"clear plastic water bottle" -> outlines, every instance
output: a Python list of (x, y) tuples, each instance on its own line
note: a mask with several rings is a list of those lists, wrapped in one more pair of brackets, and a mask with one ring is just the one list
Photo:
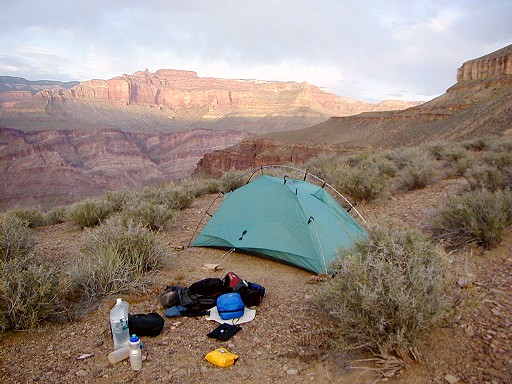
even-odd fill
[(110, 363), (115, 364), (123, 360), (128, 358), (130, 355), (130, 351), (131, 349), (129, 345), (125, 346), (111, 352), (108, 356), (108, 361), (109, 359)]
[(130, 335), (129, 331), (128, 318), (129, 304), (125, 301), (120, 298), (118, 298), (115, 306), (111, 309), (110, 314), (110, 321), (114, 344), (114, 349), (116, 350), (128, 345)]
[(130, 364), (132, 369), (136, 371), (140, 370), (142, 367), (141, 341), (137, 335), (133, 334), (134, 335), (130, 336), (129, 342), (130, 350)]

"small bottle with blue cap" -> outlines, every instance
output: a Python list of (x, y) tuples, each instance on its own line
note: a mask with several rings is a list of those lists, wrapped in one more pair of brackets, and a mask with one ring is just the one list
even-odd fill
[(142, 367), (142, 362), (141, 343), (140, 339), (136, 334), (132, 334), (134, 335), (131, 335), (129, 340), (130, 354), (130, 364), (132, 369), (136, 371), (140, 370)]

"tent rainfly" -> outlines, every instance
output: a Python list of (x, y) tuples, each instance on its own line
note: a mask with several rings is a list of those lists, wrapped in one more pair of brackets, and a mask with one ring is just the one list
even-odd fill
[(357, 240), (367, 238), (366, 232), (349, 213), (345, 210), (322, 188), (306, 181), (275, 177), (263, 175), (243, 186), (225, 195), (224, 200), (195, 240), (191, 244), (192, 246), (225, 248), (262, 256), (281, 261), (315, 273), (329, 273), (331, 263), (340, 248), (350, 248)]

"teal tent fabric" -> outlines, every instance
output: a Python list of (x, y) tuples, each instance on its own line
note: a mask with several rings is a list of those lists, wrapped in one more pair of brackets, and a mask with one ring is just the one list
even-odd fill
[(367, 238), (366, 232), (324, 189), (306, 181), (266, 176), (261, 176), (255, 180), (225, 195), (223, 202), (191, 245), (209, 247), (230, 248), (279, 260), (316, 273), (328, 273), (330, 264), (339, 248), (350, 248), (358, 239)]

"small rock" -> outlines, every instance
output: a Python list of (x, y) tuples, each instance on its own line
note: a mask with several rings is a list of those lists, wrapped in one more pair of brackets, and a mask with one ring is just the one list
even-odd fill
[(88, 375), (88, 372), (84, 370), (80, 370), (76, 372), (75, 375), (77, 376), (84, 377)]
[(459, 378), (455, 376), (450, 374), (446, 374), (444, 378), (447, 382), (451, 384), (455, 384), (459, 382), (460, 380)]
[(286, 373), (289, 375), (297, 375), (299, 372), (299, 370), (295, 368), (290, 368), (286, 370)]

